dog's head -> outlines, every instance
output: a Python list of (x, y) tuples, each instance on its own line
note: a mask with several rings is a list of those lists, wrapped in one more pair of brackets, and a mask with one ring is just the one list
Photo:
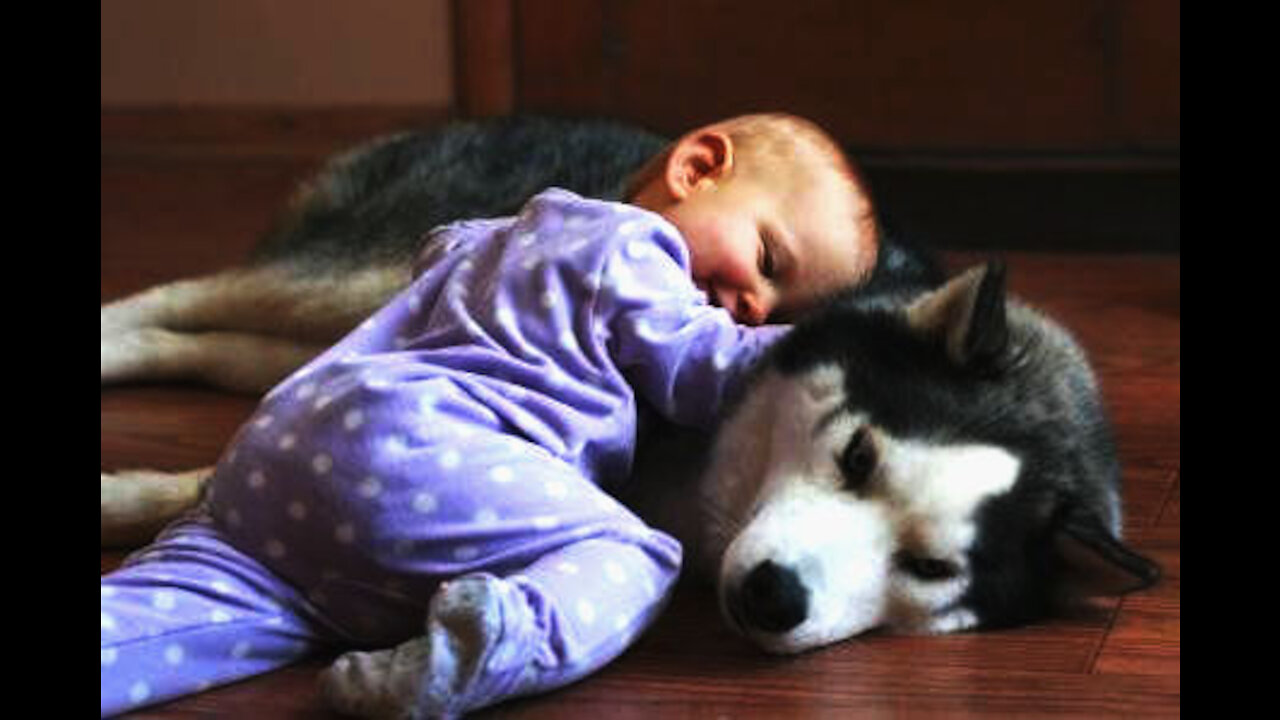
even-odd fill
[(1044, 615), (1071, 590), (1110, 594), (1149, 586), (1158, 576), (1157, 567), (1122, 544), (1118, 462), (1094, 377), (1081, 350), (1063, 328), (1005, 296), (1003, 265), (970, 269), (939, 288), (899, 302), (863, 297), (844, 298), (795, 327), (779, 344), (721, 428), (701, 487), (712, 518), (708, 547), (720, 561), (718, 584), (722, 608), (731, 623), (765, 650), (800, 652), (879, 627), (906, 632), (942, 632), (1026, 623)]

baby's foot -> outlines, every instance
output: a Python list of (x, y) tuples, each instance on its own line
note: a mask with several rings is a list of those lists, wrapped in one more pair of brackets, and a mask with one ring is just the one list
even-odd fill
[(322, 690), (333, 707), (342, 713), (372, 718), (450, 717), (501, 699), (477, 696), (489, 658), (501, 640), (503, 632), (502, 581), (491, 576), (475, 575), (457, 579), (441, 586), (431, 601), (426, 635), (406, 642), (390, 650), (346, 653), (321, 675)]

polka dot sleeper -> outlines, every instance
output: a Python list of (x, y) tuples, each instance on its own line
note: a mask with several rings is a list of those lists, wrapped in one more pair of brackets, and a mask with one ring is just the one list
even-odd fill
[(356, 330), (268, 394), (219, 462), (203, 505), (102, 580), (102, 714), (109, 715), (272, 670), (324, 648), (375, 649), (341, 656), (324, 677), (324, 690), (339, 710), (368, 715), (452, 716), (511, 697), (556, 688), (594, 671), (624, 650), (656, 616), (680, 571), (681, 548), (674, 539), (647, 526), (607, 493), (629, 474), (636, 432), (637, 394), (673, 421), (705, 427), (747, 367), (784, 329), (740, 327), (692, 285), (687, 248), (676, 229), (658, 215), (624, 204), (601, 202), (553, 188), (532, 199), (517, 217), (456, 223), (431, 234), (411, 285)]

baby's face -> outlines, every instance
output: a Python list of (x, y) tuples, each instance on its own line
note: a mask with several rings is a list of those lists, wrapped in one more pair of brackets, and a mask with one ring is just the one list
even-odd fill
[(749, 325), (788, 320), (814, 305), (819, 298), (864, 278), (875, 260), (875, 244), (854, 220), (855, 209), (848, 185), (831, 172), (814, 173), (788, 180), (787, 172), (738, 175), (716, 183), (708, 183), (662, 213), (680, 230), (690, 249), (695, 284), (706, 293), (712, 303), (728, 309), (738, 322)]

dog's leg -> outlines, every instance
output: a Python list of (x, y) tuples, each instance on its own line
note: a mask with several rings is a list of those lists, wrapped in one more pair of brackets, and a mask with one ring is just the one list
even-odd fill
[(232, 391), (255, 394), (262, 394), (321, 351), (326, 346), (245, 333), (209, 332), (189, 333), (145, 326), (110, 338), (102, 338), (102, 384), (135, 380), (159, 381), (194, 380)]
[(162, 285), (101, 307), (101, 377), (103, 384), (131, 381), (196, 380), (234, 391), (261, 393), (343, 335), (405, 285), (409, 278), (407, 269), (396, 265), (368, 268), (326, 276), (309, 276), (298, 269), (280, 264), (239, 269)]
[(201, 495), (204, 484), (213, 471), (212, 466), (181, 473), (140, 470), (101, 474), (101, 547), (130, 548), (139, 546), (151, 541), (160, 529), (196, 505)]

